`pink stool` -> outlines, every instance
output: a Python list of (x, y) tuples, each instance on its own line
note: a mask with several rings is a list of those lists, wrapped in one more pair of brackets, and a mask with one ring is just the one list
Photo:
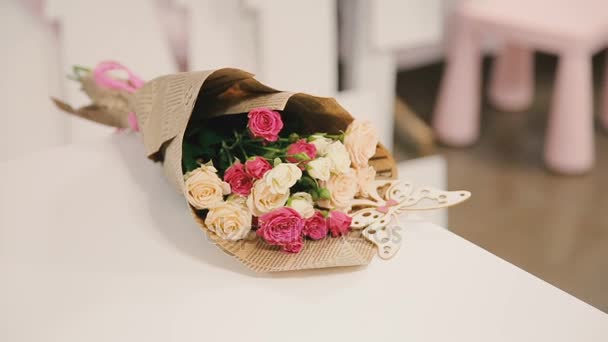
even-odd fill
[[(504, 110), (521, 110), (530, 105), (533, 97), (533, 48), (559, 55), (559, 61), (545, 145), (545, 162), (552, 169), (559, 172), (572, 174), (585, 172), (594, 165), (591, 55), (608, 45), (608, 0), (486, 0), (465, 2), (456, 11), (454, 36), (449, 49), (446, 69), (440, 90), (433, 125), (440, 140), (446, 144), (459, 146), (473, 144), (479, 134), (481, 44), (485, 34), (491, 34), (506, 40), (505, 48), (493, 66), (489, 96), (494, 105)], [(602, 122), (608, 128), (608, 64), (606, 68), (602, 113)]]

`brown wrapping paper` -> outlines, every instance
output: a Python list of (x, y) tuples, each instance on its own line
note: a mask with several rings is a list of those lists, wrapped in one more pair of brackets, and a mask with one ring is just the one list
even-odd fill
[(52, 99), (56, 106), (66, 112), (70, 113), (88, 120), (95, 121), (102, 124), (119, 128), (128, 128), (129, 126), (127, 118), (130, 111), (129, 104), (132, 95), (124, 91), (105, 88), (97, 86), (91, 74), (80, 78), (82, 89), (92, 101), (92, 104), (87, 106), (76, 109), (69, 105), (55, 98)]
[[(284, 111), (284, 115), (297, 115), (304, 118), (304, 131), (336, 133), (345, 129), (352, 120), (352, 116), (332, 98), (321, 98), (301, 93), (281, 92), (266, 86), (254, 79), (252, 74), (236, 69), (226, 68), (213, 71), (188, 72), (162, 76), (148, 82), (134, 94), (104, 89), (83, 80), (83, 88), (93, 100), (93, 105), (76, 109), (54, 99), (58, 106), (70, 113), (111, 126), (128, 127), (126, 119), (129, 112), (135, 112), (142, 132), (145, 148), (149, 158), (162, 162), (166, 176), (179, 192), (184, 192), (182, 164), (182, 141), (188, 124), (193, 114), (202, 118), (245, 113), (256, 107), (264, 107)], [(362, 265), (368, 264), (376, 253), (375, 246), (362, 237), (358, 231), (340, 238), (328, 238), (318, 241), (306, 240), (303, 250), (297, 254), (286, 254), (258, 239), (235, 241), (219, 240), (216, 235), (206, 229), (203, 222), (191, 208), (194, 219), (214, 243), (255, 271), (265, 272)], [(390, 153), (380, 144), (370, 163), (376, 168), (379, 178), (397, 178), (395, 163)]]

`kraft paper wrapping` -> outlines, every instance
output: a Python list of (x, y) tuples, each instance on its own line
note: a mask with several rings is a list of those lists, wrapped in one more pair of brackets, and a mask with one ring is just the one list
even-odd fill
[(92, 101), (91, 105), (83, 107), (77, 109), (58, 99), (52, 98), (56, 106), (64, 111), (77, 116), (106, 125), (121, 128), (129, 128), (128, 122), (129, 102), (132, 95), (125, 91), (105, 88), (97, 86), (92, 75), (88, 74), (80, 79), (82, 89)]
[[(90, 120), (118, 127), (127, 127), (126, 115), (132, 111), (136, 113), (148, 158), (163, 163), (165, 175), (178, 191), (185, 192), (181, 159), (183, 138), (188, 124), (194, 112), (198, 119), (243, 113), (257, 107), (264, 107), (284, 111), (284, 115), (296, 115), (303, 118), (303, 130), (311, 133), (317, 131), (336, 133), (345, 129), (354, 118), (332, 98), (322, 98), (300, 93), (282, 92), (266, 86), (254, 79), (252, 74), (238, 69), (225, 68), (212, 71), (186, 72), (158, 77), (148, 82), (133, 95), (118, 91), (105, 92), (88, 83), (82, 86), (93, 100), (92, 106), (75, 109), (55, 99), (58, 106), (68, 112)], [(190, 207), (194, 219), (214, 243), (255, 271), (266, 272), (363, 265), (368, 264), (376, 253), (376, 247), (355, 231), (341, 238), (328, 238), (318, 241), (306, 240), (304, 248), (297, 254), (287, 254), (280, 252), (276, 246), (270, 246), (258, 238), (233, 242), (219, 239), (216, 235), (206, 229), (202, 219), (197, 216), (195, 210)], [(382, 145), (378, 145), (376, 154), (369, 162), (375, 167), (379, 178), (397, 178), (396, 167), (392, 156)]]

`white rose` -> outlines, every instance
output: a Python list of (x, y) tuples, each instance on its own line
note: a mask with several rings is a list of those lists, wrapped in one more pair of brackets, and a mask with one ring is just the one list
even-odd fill
[(291, 196), (291, 197), (288, 201), (288, 206), (296, 210), (302, 217), (307, 218), (313, 216), (315, 212), (313, 204), (312, 196), (308, 193), (304, 192), (297, 192)]
[(329, 159), (325, 157), (320, 157), (311, 161), (306, 165), (306, 169), (309, 175), (314, 178), (319, 180), (326, 181), (330, 178), (330, 172), (331, 164)]
[(271, 191), (271, 187), (263, 178), (255, 182), (250, 194), (247, 199), (247, 206), (255, 216), (260, 216), (273, 210), (284, 206), (289, 197), (289, 192), (281, 194), (274, 193)]
[(326, 147), (326, 157), (329, 159), (331, 167), (330, 168), (332, 173), (344, 173), (348, 171), (350, 167), (351, 162), (347, 151), (345, 146), (339, 141), (335, 141)]
[(293, 186), (302, 176), (302, 172), (299, 167), (295, 164), (287, 163), (283, 163), (276, 166), (265, 174), (264, 177), (265, 182), (270, 186), (270, 190), (274, 193), (278, 194), (282, 194), (289, 193), (289, 188)]
[(356, 175), (353, 169), (348, 169), (346, 173), (332, 174), (329, 181), (325, 182), (324, 187), (328, 189), (330, 193), (330, 199), (319, 201), (319, 205), (326, 208), (346, 211), (350, 210), (353, 198), (354, 198), (358, 188)]
[(367, 167), (369, 159), (375, 155), (378, 142), (378, 138), (376, 130), (369, 122), (365, 121), (355, 120), (348, 127), (345, 133), (344, 144), (348, 152), (354, 168), (360, 168)]
[(205, 219), (205, 224), (208, 229), (218, 235), (221, 239), (233, 241), (244, 239), (247, 236), (251, 229), (252, 214), (248, 208), (237, 200), (223, 202), (215, 206), (210, 209)]
[(189, 203), (196, 209), (207, 209), (223, 201), (223, 196), (230, 193), (230, 188), (229, 184), (221, 180), (217, 175), (217, 171), (213, 166), (207, 165), (203, 165), (198, 168), (190, 172), (185, 175), (185, 195)]
[(314, 145), (315, 145), (317, 151), (317, 155), (322, 156), (326, 155), (326, 148), (334, 141), (330, 139), (323, 136), (324, 135), (319, 135), (315, 134), (315, 135), (310, 136), (310, 141), (308, 141)]
[(359, 169), (355, 169), (355, 172), (357, 180), (357, 194), (364, 197), (368, 197), (370, 186), (373, 186), (373, 182), (375, 179), (376, 174), (376, 170), (371, 166)]

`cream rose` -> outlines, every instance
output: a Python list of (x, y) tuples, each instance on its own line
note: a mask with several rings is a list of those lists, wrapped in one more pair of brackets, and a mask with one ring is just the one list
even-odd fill
[(205, 224), (208, 229), (218, 235), (221, 239), (233, 241), (244, 239), (247, 236), (251, 229), (252, 215), (247, 206), (237, 200), (230, 201), (230, 200), (212, 207), (208, 212), (205, 220)]
[(350, 167), (351, 163), (348, 153), (345, 146), (339, 141), (335, 141), (326, 147), (326, 156), (330, 162), (330, 168), (332, 173), (344, 173), (348, 171)]
[(227, 197), (226, 202), (234, 203), (239, 205), (246, 206), (246, 197), (236, 194), (232, 194)]
[(330, 178), (330, 172), (331, 164), (328, 158), (324, 157), (320, 157), (311, 161), (306, 165), (306, 169), (309, 175), (314, 178), (319, 180), (326, 181)]
[(264, 178), (255, 182), (251, 192), (247, 199), (247, 206), (255, 216), (260, 216), (280, 207), (284, 206), (289, 197), (289, 192), (283, 193), (272, 193), (270, 185), (266, 183)]
[(312, 196), (308, 193), (304, 192), (298, 192), (293, 194), (288, 201), (288, 206), (296, 210), (301, 216), (305, 218), (309, 218), (313, 216), (315, 212), (313, 204)]
[(345, 133), (344, 144), (347, 150), (354, 168), (363, 168), (368, 166), (369, 159), (374, 156), (378, 142), (378, 138), (376, 130), (369, 122), (365, 121), (355, 120), (348, 127)]
[(310, 137), (310, 141), (308, 141), (314, 145), (315, 145), (316, 149), (317, 149), (317, 153), (319, 156), (323, 156), (326, 154), (326, 150), (329, 145), (334, 141), (330, 139), (323, 136), (324, 135), (319, 135), (315, 134)]
[(185, 180), (185, 194), (189, 203), (196, 209), (207, 209), (223, 201), (223, 196), (230, 193), (230, 188), (229, 184), (221, 180), (217, 175), (217, 171), (212, 165), (203, 165), (198, 168), (188, 173), (184, 176)]
[(375, 181), (376, 171), (371, 165), (367, 167), (358, 169), (355, 169), (355, 172), (357, 180), (357, 194), (364, 197), (367, 197), (369, 193), (369, 187), (372, 186), (374, 179)]
[(282, 194), (289, 193), (289, 188), (293, 186), (302, 176), (302, 172), (299, 167), (295, 164), (289, 163), (283, 163), (276, 166), (265, 174), (264, 177), (265, 182), (269, 185), (270, 191), (276, 194)]
[(355, 171), (352, 169), (348, 169), (348, 171), (344, 173), (332, 174), (329, 181), (325, 182), (324, 187), (328, 189), (330, 193), (330, 199), (320, 201), (319, 205), (326, 208), (346, 211), (350, 210), (352, 203), (352, 201), (358, 189), (357, 178)]

